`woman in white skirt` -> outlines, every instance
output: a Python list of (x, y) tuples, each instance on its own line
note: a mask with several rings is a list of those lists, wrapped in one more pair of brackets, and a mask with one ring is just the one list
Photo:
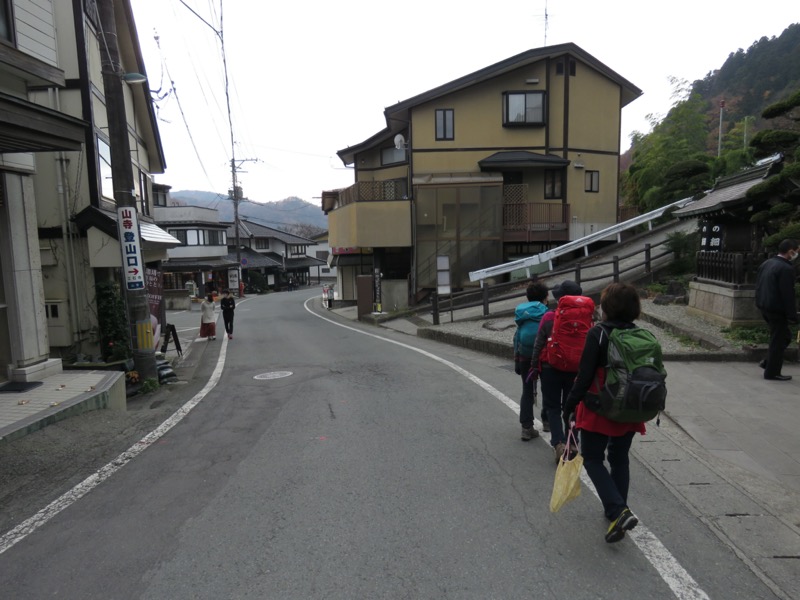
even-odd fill
[(215, 310), (215, 303), (212, 295), (208, 294), (206, 298), (200, 305), (201, 313), (201, 324), (199, 337), (204, 337), (210, 340), (216, 340), (216, 324), (217, 316)]

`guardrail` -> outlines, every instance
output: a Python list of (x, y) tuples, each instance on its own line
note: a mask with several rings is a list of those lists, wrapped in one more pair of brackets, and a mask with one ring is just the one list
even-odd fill
[(669, 210), (675, 208), (681, 208), (694, 200), (690, 198), (686, 198), (615, 225), (547, 251), (527, 258), (517, 260), (480, 270), (470, 272), (469, 277), (471, 282), (480, 281), (483, 288), (486, 278), (506, 274), (519, 269), (526, 269), (527, 277), (531, 276), (530, 267), (546, 263), (552, 271), (552, 261), (557, 258), (582, 249), (587, 257), (589, 244), (615, 236), (620, 242), (620, 233), (646, 223), (652, 230), (652, 222)]
[[(620, 281), (622, 275), (643, 268), (641, 275), (652, 275), (656, 261), (673, 253), (670, 249), (664, 247), (668, 240), (664, 240), (655, 244), (645, 243), (642, 248), (623, 255), (615, 255), (609, 260), (594, 262), (588, 265), (579, 263), (561, 270), (548, 272), (548, 278), (570, 274), (574, 274), (572, 278), (580, 284), (611, 278), (615, 283)], [(452, 322), (454, 310), (482, 306), (484, 318), (489, 316), (489, 306), (491, 302), (524, 297), (527, 281), (519, 281), (489, 285), (482, 285), (480, 289), (456, 292), (445, 298), (439, 298), (435, 292), (430, 300), (434, 326), (440, 324), (440, 312), (450, 312)], [(622, 266), (621, 262), (643, 253), (643, 260)], [(592, 276), (586, 276), (585, 271), (599, 269), (603, 272)], [(608, 265), (611, 269), (603, 270)], [(654, 253), (657, 248), (662, 249)]]

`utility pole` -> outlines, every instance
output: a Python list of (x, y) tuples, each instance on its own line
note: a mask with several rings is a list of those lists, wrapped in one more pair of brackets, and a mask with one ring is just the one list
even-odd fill
[[(239, 203), (243, 198), (243, 192), (241, 186), (238, 185), (237, 173), (242, 163), (247, 162), (255, 162), (257, 159), (244, 159), (237, 162), (234, 156), (230, 162), (231, 166), (232, 188), (229, 192), (229, 196), (233, 204), (234, 212), (235, 239), (238, 274), (238, 281), (242, 282), (241, 267), (242, 267), (241, 256), (240, 226), (239, 209)], [(233, 153), (234, 149), (233, 138), (231, 144)]]
[(101, 63), (111, 156), (111, 166), (114, 198), (118, 209), (117, 227), (122, 259), (123, 283), (123, 295), (126, 303), (131, 335), (132, 350), (135, 368), (143, 379), (158, 377), (155, 358), (155, 346), (144, 278), (145, 267), (142, 255), (135, 196), (135, 188), (123, 91), (123, 72), (119, 56), (113, 0), (97, 0), (101, 40)]
[(719, 104), (720, 112), (719, 127), (718, 148), (718, 152), (717, 156), (720, 157), (721, 155), (722, 133), (723, 121), (723, 116), (725, 104), (725, 100), (720, 100)]

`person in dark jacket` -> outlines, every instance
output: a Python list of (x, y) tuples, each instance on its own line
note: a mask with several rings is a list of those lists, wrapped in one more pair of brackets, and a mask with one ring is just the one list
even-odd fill
[(223, 291), (225, 295), (220, 302), (226, 332), (229, 339), (232, 339), (235, 305), (235, 301), (231, 291), (227, 289)]
[(798, 256), (798, 240), (786, 239), (779, 244), (778, 254), (762, 263), (757, 271), (755, 293), (756, 305), (768, 325), (770, 338), (767, 359), (760, 364), (764, 369), (763, 377), (768, 380), (783, 381), (791, 380), (791, 376), (782, 374), (783, 356), (785, 350), (791, 342), (791, 334), (789, 323), (797, 323), (798, 318), (795, 289), (796, 272), (792, 263)]
[[(554, 450), (556, 464), (564, 453), (566, 442), (566, 432), (561, 425), (562, 406), (573, 385), (576, 374), (563, 371), (554, 368), (547, 362), (546, 347), (548, 339), (551, 335), (554, 323), (555, 310), (551, 309), (542, 317), (534, 344), (530, 367), (534, 379), (540, 378), (542, 395), (542, 421), (547, 424), (545, 431), (551, 432), (550, 443)], [(579, 296), (583, 294), (581, 286), (572, 280), (565, 280), (552, 288), (551, 293), (556, 301), (565, 296)]]
[(522, 390), (519, 419), (522, 428), (521, 439), (525, 441), (538, 437), (539, 433), (534, 426), (533, 408), (536, 380), (529, 376), (529, 370), (534, 342), (536, 338), (541, 318), (547, 312), (547, 306), (543, 303), (547, 300), (548, 290), (545, 284), (541, 282), (532, 282), (527, 286), (526, 293), (527, 302), (519, 304), (515, 310), (515, 322), (517, 326), (513, 341), (514, 349), (515, 373), (522, 377)]
[[(638, 519), (627, 505), (630, 478), (629, 463), (629, 452), (635, 433), (646, 434), (645, 423), (622, 423), (613, 421), (590, 410), (584, 402), (586, 395), (596, 392), (598, 378), (604, 380), (605, 368), (608, 362), (609, 333), (616, 328), (635, 328), (634, 321), (640, 317), (641, 303), (637, 290), (629, 284), (613, 283), (606, 287), (601, 294), (601, 307), (604, 320), (589, 330), (581, 358), (578, 374), (564, 406), (563, 417), (565, 427), (569, 427), (574, 419), (574, 425), (580, 432), (580, 451), (584, 461), (584, 467), (593, 484), (602, 503), (605, 515), (610, 522), (605, 538), (606, 542), (613, 543), (623, 539), (626, 531), (633, 529), (638, 523)], [(609, 467), (605, 467), (606, 453)]]

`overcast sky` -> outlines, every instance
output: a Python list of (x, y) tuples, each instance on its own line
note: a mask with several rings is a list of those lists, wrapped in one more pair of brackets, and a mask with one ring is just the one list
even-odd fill
[[(385, 127), (383, 108), (529, 49), (573, 42), (644, 91), (642, 96), (622, 110), (623, 151), (628, 148), (631, 131), (650, 131), (646, 114), (664, 115), (673, 103), (670, 77), (693, 81), (720, 67), (731, 52), (749, 47), (757, 38), (777, 36), (797, 18), (785, 0), (764, 0), (754, 3), (707, 0), (652, 2), (644, 0), (507, 0), (498, 4), (460, 0), (352, 0), (344, 4), (327, 0), (223, 0), (222, 12), (234, 140), (233, 154), (241, 169), (237, 177), (246, 197), (259, 202), (277, 201), (293, 195), (317, 204), (321, 191), (353, 184), (353, 171), (344, 167), (335, 152), (359, 143)], [(231, 185), (231, 141), (219, 38), (213, 29), (220, 30), (220, 0), (132, 0), (151, 90), (169, 91), (171, 79), (176, 92), (156, 101), (168, 171), (155, 179), (178, 190), (192, 189), (226, 193)]]

